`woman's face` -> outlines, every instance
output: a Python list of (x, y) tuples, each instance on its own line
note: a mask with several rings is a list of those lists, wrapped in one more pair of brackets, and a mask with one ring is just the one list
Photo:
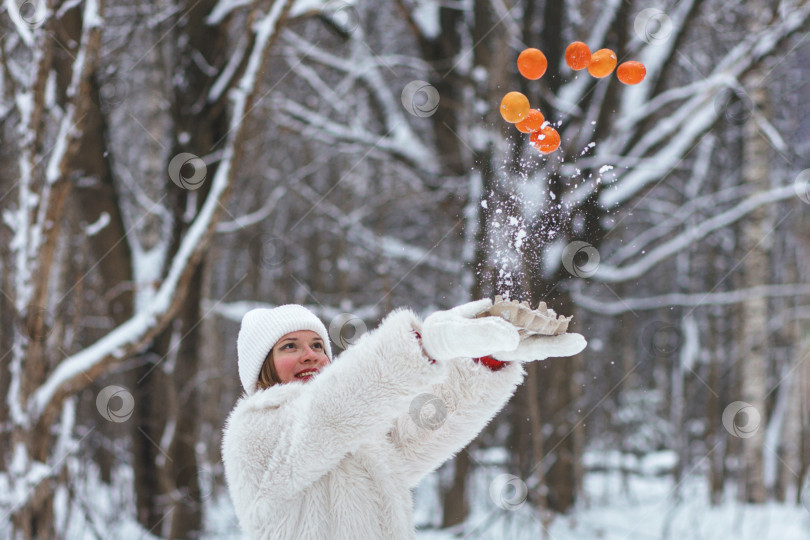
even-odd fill
[(311, 379), (324, 367), (330, 362), (326, 353), (324, 342), (316, 332), (308, 330), (301, 330), (284, 335), (273, 347), (273, 359), (277, 373), (281, 382), (285, 383), (293, 381), (306, 381)]

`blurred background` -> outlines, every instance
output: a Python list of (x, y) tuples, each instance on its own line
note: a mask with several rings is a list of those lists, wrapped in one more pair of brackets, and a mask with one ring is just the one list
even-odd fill
[[(533, 0), (188, 0), (7, 0), (0, 14), (0, 293), (0, 536), (11, 538), (241, 538), (224, 481), (220, 450), (222, 423), (241, 393), (236, 364), (236, 337), (242, 315), (250, 308), (300, 302), (325, 321), (337, 353), (393, 309), (407, 305), (423, 315), (497, 293), (574, 316), (570, 329), (586, 336), (590, 346), (578, 357), (527, 364), (527, 378), (508, 405), (472, 444), (420, 484), (414, 495), (417, 538), (810, 538), (810, 0), (553, 1)], [(635, 87), (568, 69), (562, 54), (573, 40), (646, 64), (647, 78)], [(522, 91), (562, 135), (561, 149), (545, 156), (499, 114), (500, 99), (509, 91)], [(515, 58), (527, 46), (544, 51), (549, 71), (534, 82), (519, 76)]]

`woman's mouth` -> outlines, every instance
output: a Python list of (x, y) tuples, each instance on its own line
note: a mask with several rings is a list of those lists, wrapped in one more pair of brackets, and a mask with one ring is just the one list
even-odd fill
[(318, 373), (318, 369), (306, 369), (296, 374), (295, 377), (296, 378), (304, 380), (307, 380), (311, 378), (316, 374)]

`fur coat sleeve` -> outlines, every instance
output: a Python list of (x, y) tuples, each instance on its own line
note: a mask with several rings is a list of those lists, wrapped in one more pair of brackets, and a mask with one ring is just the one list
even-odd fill
[(419, 320), (409, 310), (398, 310), (386, 317), (377, 329), (362, 336), (354, 346), (347, 350), (326, 369), (311, 381), (278, 385), (240, 399), (227, 419), (223, 435), (222, 450), (227, 481), (236, 507), (248, 508), (256, 498), (282, 502), (296, 497), (339, 464), (346, 455), (354, 451), (365, 441), (385, 438), (395, 419), (408, 409), (413, 398), (446, 376), (447, 366), (440, 363), (431, 364), (424, 355), (413, 329), (418, 328)]
[(448, 377), (442, 382), (434, 385), (413, 401), (408, 413), (398, 416), (388, 436), (396, 452), (396, 464), (411, 488), (424, 477), (469, 444), (505, 405), (523, 379), (526, 373), (521, 363), (513, 361), (496, 373), (483, 365), (473, 362), (471, 358), (457, 358), (448, 362)]

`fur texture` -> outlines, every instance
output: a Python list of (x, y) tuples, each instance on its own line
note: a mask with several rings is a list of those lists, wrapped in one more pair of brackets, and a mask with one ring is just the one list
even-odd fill
[(222, 447), (226, 478), (240, 525), (251, 539), (406, 539), (414, 537), (411, 489), (425, 476), (468, 444), (506, 403), (526, 373), (518, 362), (495, 373), (465, 357), (430, 364), (412, 330), (420, 331), (420, 320), (409, 310), (398, 310), (389, 315), (376, 330), (369, 332), (311, 381), (281, 384), (239, 399), (225, 424)]

